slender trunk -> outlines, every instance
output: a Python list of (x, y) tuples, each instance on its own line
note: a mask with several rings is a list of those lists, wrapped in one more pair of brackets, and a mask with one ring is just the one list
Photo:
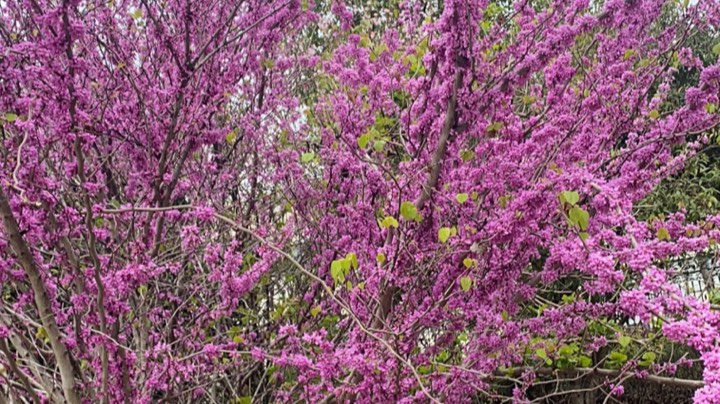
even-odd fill
[(67, 402), (71, 404), (80, 404), (80, 400), (75, 388), (74, 374), (69, 352), (61, 339), (61, 334), (51, 307), (51, 303), (44, 283), (32, 254), (22, 235), (4, 190), (0, 187), (0, 213), (6, 235), (17, 257), (18, 261), (23, 268), (30, 282), (33, 291), (35, 303), (42, 324), (48, 336), (60, 372), (63, 391)]

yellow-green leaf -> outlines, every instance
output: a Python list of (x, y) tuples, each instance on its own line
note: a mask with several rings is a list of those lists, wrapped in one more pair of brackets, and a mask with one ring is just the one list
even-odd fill
[(577, 225), (582, 231), (586, 230), (589, 224), (589, 213), (583, 209), (578, 207), (573, 207), (569, 212), (569, 218), (572, 224)]
[(402, 217), (406, 220), (412, 220), (416, 218), (418, 214), (417, 209), (413, 203), (408, 201), (406, 201), (401, 204), (400, 209), (400, 213)]
[(567, 204), (573, 205), (577, 204), (579, 201), (579, 196), (578, 192), (574, 191), (564, 191), (559, 194), (559, 198), (560, 202), (565, 203), (569, 203)]
[(306, 152), (308, 153), (303, 153), (301, 156), (301, 160), (303, 163), (307, 163), (311, 161), (315, 158), (315, 153), (311, 152)]
[(505, 195), (498, 198), (498, 203), (501, 208), (506, 208), (508, 203), (511, 199), (511, 196), (509, 195)]
[(474, 159), (475, 155), (474, 151), (465, 149), (460, 152), (460, 158), (464, 161), (469, 161)]
[(376, 257), (376, 261), (380, 264), (382, 264), (386, 261), (386, 257), (384, 253), (378, 253)]
[(623, 347), (627, 347), (632, 341), (632, 340), (630, 337), (626, 336), (622, 335), (624, 336), (620, 336), (618, 339), (619, 344)]
[(371, 139), (371, 137), (369, 133), (366, 133), (364, 134), (358, 138), (357, 142), (358, 146), (362, 149), (366, 148), (368, 144)]
[(236, 397), (233, 404), (251, 404), (252, 402), (252, 397), (250, 396), (243, 396), (241, 397)]
[(495, 134), (501, 130), (504, 126), (505, 125), (501, 122), (494, 122), (491, 124), (487, 126), (486, 131), (489, 134)]
[(470, 277), (466, 276), (465, 276), (461, 278), (460, 283), (462, 290), (465, 292), (469, 291), (472, 285), (472, 280)]
[(455, 198), (458, 203), (462, 204), (468, 200), (469, 196), (467, 193), (458, 193)]
[(317, 315), (319, 315), (322, 310), (321, 306), (319, 305), (317, 305), (310, 310), (310, 313), (312, 317), (317, 317)]
[(330, 270), (332, 278), (336, 285), (344, 282), (345, 280), (344, 272), (343, 267), (342, 260), (336, 260), (332, 261)]
[(379, 153), (383, 151), (384, 147), (385, 147), (386, 141), (382, 140), (378, 140), (374, 142), (373, 147), (375, 151)]
[(44, 339), (48, 337), (48, 335), (44, 327), (38, 327), (36, 333), (36, 337), (41, 338), (39, 339)]
[(380, 56), (387, 50), (388, 50), (388, 46), (384, 43), (381, 43), (375, 47), (369, 56), (370, 60), (374, 61)]
[(658, 239), (662, 241), (669, 241), (670, 237), (668, 229), (664, 227), (662, 227), (658, 229), (656, 234)]
[(447, 242), (451, 235), (451, 229), (447, 227), (443, 227), (438, 230), (438, 239), (443, 243)]
[(234, 143), (237, 138), (237, 134), (236, 130), (233, 130), (227, 134), (226, 137), (226, 141), (229, 143)]
[(381, 227), (385, 228), (392, 227), (397, 228), (399, 225), (398, 220), (391, 216), (386, 216), (381, 223)]
[(358, 264), (357, 255), (353, 252), (347, 254), (346, 258), (350, 263), (353, 269), (358, 269)]

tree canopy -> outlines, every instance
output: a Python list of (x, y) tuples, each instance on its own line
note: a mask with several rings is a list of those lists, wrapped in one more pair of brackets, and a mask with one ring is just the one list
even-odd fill
[[(0, 402), (237, 402), (517, 402), (550, 402), (563, 396), (589, 403), (623, 399), (624, 385), (631, 380), (696, 389), (695, 403), (720, 403), (720, 313), (712, 301), (694, 296), (674, 281), (677, 258), (713, 253), (720, 238), (716, 157), (720, 116), (720, 3), (714, 0), (379, 1), (321, 0), (7, 0), (0, 2), (0, 278)], [(679, 368), (702, 365), (702, 379), (676, 377)]]

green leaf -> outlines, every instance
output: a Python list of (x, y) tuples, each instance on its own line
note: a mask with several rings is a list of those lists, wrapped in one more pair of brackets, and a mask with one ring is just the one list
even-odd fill
[(716, 44), (715, 44), (712, 49), (713, 53), (720, 56), (720, 42)]
[(705, 105), (705, 109), (707, 113), (711, 114), (715, 113), (717, 109), (717, 105), (713, 103), (708, 103)]
[(589, 213), (583, 209), (578, 207), (573, 207), (569, 212), (569, 218), (572, 224), (577, 225), (582, 231), (586, 230), (589, 224)]
[(563, 356), (572, 356), (577, 350), (577, 346), (568, 345), (564, 345), (559, 348), (558, 353)]
[(581, 239), (583, 242), (587, 240), (589, 236), (590, 235), (586, 232), (580, 232), (579, 235)]
[(512, 197), (509, 195), (505, 195), (498, 198), (498, 203), (501, 208), (506, 208), (509, 201), (511, 201)]
[(142, 17), (143, 16), (142, 11), (138, 8), (135, 9), (135, 10), (131, 15), (134, 19), (138, 19)]
[(592, 360), (590, 357), (583, 355), (579, 357), (579, 363), (581, 367), (590, 367), (592, 364)]
[(386, 261), (386, 257), (384, 253), (378, 253), (376, 257), (376, 261), (380, 264), (382, 264)]
[(375, 47), (369, 56), (370, 60), (374, 61), (380, 56), (387, 50), (388, 50), (388, 46), (384, 43), (381, 43)]
[(467, 193), (458, 193), (455, 198), (458, 203), (462, 204), (468, 200), (469, 196)]
[(491, 124), (487, 126), (486, 131), (489, 134), (497, 134), (504, 126), (505, 125), (501, 122), (494, 122)]
[(357, 270), (359, 265), (358, 264), (357, 255), (353, 252), (347, 254), (346, 258), (350, 263), (353, 269)]
[(622, 335), (618, 339), (619, 344), (624, 348), (628, 346), (632, 341), (632, 340), (630, 337)]
[(416, 218), (418, 216), (417, 209), (413, 203), (408, 201), (406, 201), (401, 204), (400, 209), (400, 213), (402, 217), (406, 220), (412, 220)]
[(541, 348), (540, 348), (535, 351), (535, 355), (538, 357), (542, 359), (548, 359), (547, 353), (546, 353), (545, 349)]
[(311, 152), (306, 152), (308, 153), (303, 153), (301, 156), (301, 160), (303, 163), (307, 163), (311, 161), (315, 158), (315, 153)]
[(465, 292), (469, 291), (472, 285), (472, 280), (470, 277), (466, 276), (465, 276), (461, 278), (460, 283), (462, 290)]
[(640, 364), (639, 365), (647, 367), (654, 363), (655, 360), (657, 355), (653, 352), (645, 352), (642, 356), (642, 360), (638, 362)]
[(370, 135), (367, 133), (365, 133), (357, 139), (357, 143), (358, 145), (361, 149), (365, 149), (371, 139)]
[(655, 120), (659, 118), (659, 112), (656, 110), (651, 110), (648, 115), (650, 119)]
[(443, 227), (438, 230), (438, 239), (443, 243), (444, 243), (448, 240), (451, 235), (451, 229), (447, 227)]
[(536, 102), (537, 98), (537, 97), (530, 95), (526, 95), (522, 97), (522, 103), (526, 105), (530, 105)]
[(616, 351), (614, 351), (609, 354), (609, 360), (619, 365), (626, 363), (628, 358), (626, 354)]
[(463, 261), (463, 265), (468, 269), (475, 265), (475, 260), (470, 258), (465, 258)]
[(391, 216), (386, 216), (381, 223), (381, 228), (386, 228), (391, 227), (398, 228), (399, 225), (398, 220)]
[(321, 306), (319, 305), (317, 305), (310, 310), (310, 313), (312, 317), (317, 317), (320, 313), (322, 310)]
[(460, 152), (460, 158), (464, 161), (469, 161), (474, 159), (475, 158), (475, 154), (474, 151), (465, 149)]
[(251, 404), (252, 402), (252, 397), (250, 396), (245, 396), (241, 397), (236, 397), (234, 401), (234, 404)]
[(430, 366), (422, 365), (420, 366), (418, 366), (417, 369), (418, 373), (422, 375), (426, 375), (430, 373), (431, 373), (432, 369)]
[(579, 201), (579, 196), (578, 192), (574, 191), (564, 191), (559, 194), (559, 200), (563, 203), (567, 203), (571, 205), (576, 205)]
[(40, 326), (41, 327), (38, 327), (35, 335), (39, 338), (44, 340), (44, 339), (48, 338), (48, 336), (47, 332), (44, 327)]
[(237, 138), (237, 133), (235, 129), (234, 129), (226, 135), (226, 139), (227, 143), (234, 143)]
[(382, 152), (386, 143), (386, 141), (382, 140), (378, 140), (374, 142), (373, 147), (375, 151), (379, 153)]
[(331, 262), (331, 267), (330, 269), (333, 280), (336, 285), (344, 282), (345, 278), (344, 273), (342, 260), (335, 260)]
[(5, 120), (8, 122), (12, 123), (16, 121), (18, 117), (16, 114), (8, 112), (8, 113), (5, 114)]
[(670, 237), (668, 229), (664, 227), (662, 227), (658, 229), (656, 234), (658, 239), (662, 241), (669, 241)]

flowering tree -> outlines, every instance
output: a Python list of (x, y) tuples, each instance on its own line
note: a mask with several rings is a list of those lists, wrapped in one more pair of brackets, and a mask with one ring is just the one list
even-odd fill
[[(623, 395), (623, 382), (632, 378), (698, 388), (695, 402), (716, 403), (720, 394), (720, 315), (708, 304), (686, 296), (669, 281), (668, 258), (712, 247), (719, 236), (720, 217), (709, 216), (702, 225), (686, 220), (683, 212), (650, 220), (635, 214), (634, 206), (703, 147), (718, 124), (720, 66), (700, 60), (689, 46), (694, 37), (712, 37), (720, 21), (720, 4), (711, 0), (688, 4), (651, 0), (504, 2), (450, 0), (438, 7), (414, 1), (369, 3), (364, 7), (309, 1), (24, 1), (0, 4), (0, 109), (2, 116), (0, 275), (4, 303), (0, 309), (0, 399), (56, 402), (253, 401), (465, 402), (479, 400), (541, 401), (565, 394), (584, 400), (596, 393)], [(672, 378), (675, 368), (693, 362), (663, 349), (669, 343), (683, 344), (701, 354), (704, 381)], [(680, 70), (696, 73), (678, 103), (671, 100)]]

